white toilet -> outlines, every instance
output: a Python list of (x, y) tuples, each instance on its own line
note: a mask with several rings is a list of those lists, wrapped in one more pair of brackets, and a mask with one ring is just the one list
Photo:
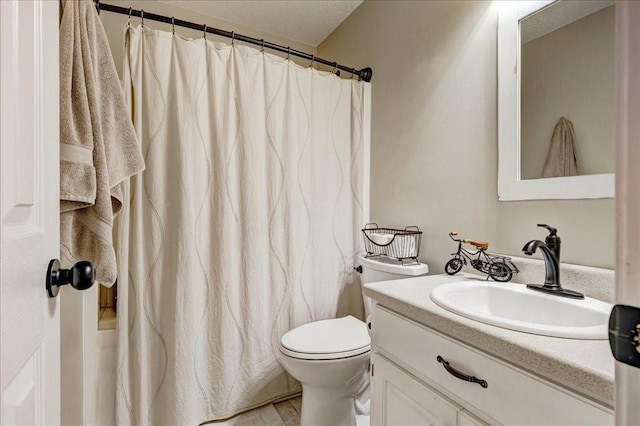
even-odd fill
[[(301, 382), (303, 388), (302, 403), (301, 426), (356, 426), (356, 415), (368, 407), (368, 402), (362, 404), (363, 395), (368, 396), (370, 348), (371, 341), (366, 323), (351, 316), (341, 318), (324, 320), (306, 324), (291, 330), (282, 336), (280, 348), (280, 362), (291, 375)], [(425, 264), (403, 265), (397, 261), (382, 257), (373, 259), (369, 258), (359, 258), (362, 269), (361, 281), (363, 285), (370, 282), (407, 278), (426, 274), (429, 267)], [(371, 307), (371, 300), (364, 296), (365, 318), (369, 318)]]

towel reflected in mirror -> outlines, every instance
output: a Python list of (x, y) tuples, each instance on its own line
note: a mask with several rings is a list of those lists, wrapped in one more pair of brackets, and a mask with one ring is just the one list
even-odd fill
[(561, 117), (554, 127), (549, 149), (542, 173), (542, 178), (583, 175), (583, 170), (581, 161), (577, 151), (575, 133), (572, 122), (565, 117)]

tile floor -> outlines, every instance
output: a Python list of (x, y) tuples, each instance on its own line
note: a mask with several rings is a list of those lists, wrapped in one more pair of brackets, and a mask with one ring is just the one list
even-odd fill
[(257, 408), (253, 410), (237, 415), (230, 419), (220, 422), (207, 423), (208, 425), (239, 426), (300, 426), (301, 400), (301, 396), (298, 397)]
[(282, 421), (285, 426), (300, 426), (301, 402), (301, 396), (274, 404), (273, 405), (278, 413)]

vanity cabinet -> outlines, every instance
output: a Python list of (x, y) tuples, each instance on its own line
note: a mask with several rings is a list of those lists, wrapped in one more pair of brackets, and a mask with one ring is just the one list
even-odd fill
[[(371, 426), (419, 425), (430, 424), (467, 426), (490, 424), (519, 425), (614, 425), (613, 411), (570, 391), (468, 346), (376, 304), (374, 319), (372, 355), (372, 381)], [(450, 367), (464, 374), (486, 381), (486, 388), (474, 382), (460, 380), (445, 369), (438, 357), (448, 362)]]

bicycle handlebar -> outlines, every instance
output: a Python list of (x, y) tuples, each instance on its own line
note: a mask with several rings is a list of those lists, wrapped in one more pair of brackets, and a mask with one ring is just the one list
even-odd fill
[[(453, 237), (458, 235), (458, 232), (456, 231), (451, 231), (449, 234), (450, 237), (453, 241), (461, 243), (468, 244), (476, 245), (476, 244), (473, 240), (465, 239), (457, 239)], [(486, 247), (483, 248), (479, 246), (476, 246), (481, 249), (486, 249)]]

